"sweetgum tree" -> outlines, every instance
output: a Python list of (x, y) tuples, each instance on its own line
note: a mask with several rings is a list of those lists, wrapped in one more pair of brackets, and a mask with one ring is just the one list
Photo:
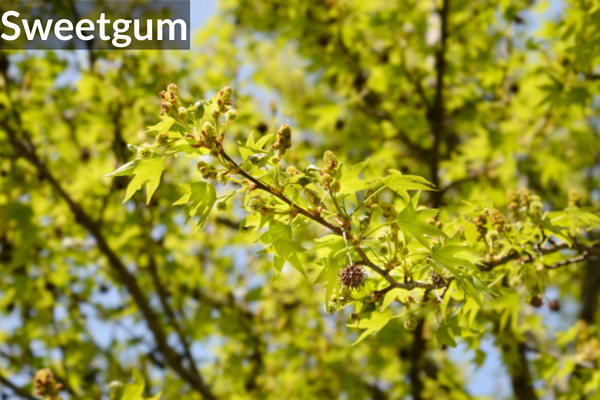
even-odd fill
[[(599, 283), (597, 237), (597, 107), (598, 8), (588, 2), (574, 2), (553, 16), (536, 4), (508, 2), (222, 1), (223, 13), (199, 34), (199, 52), (89, 52), (74, 58), (52, 53), (1, 53), (0, 138), (2, 145), (0, 211), (0, 336), (0, 392), (12, 398), (100, 398), (109, 393), (116, 399), (167, 398), (469, 398), (469, 377), (448, 350), (461, 342), (473, 351), (464, 357), (478, 366), (499, 353), (512, 382), (504, 394), (520, 399), (598, 397), (597, 303)], [(269, 111), (260, 106), (265, 96), (274, 98)], [(492, 337), (498, 352), (480, 344)]]

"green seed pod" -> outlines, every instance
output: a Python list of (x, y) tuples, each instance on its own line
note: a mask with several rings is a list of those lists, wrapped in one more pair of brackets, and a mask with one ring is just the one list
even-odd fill
[(154, 152), (150, 144), (144, 143), (138, 149), (137, 154), (138, 158), (139, 158), (143, 160), (151, 158)]
[(390, 252), (390, 250), (389, 245), (384, 243), (379, 248), (379, 252), (384, 256), (389, 254)]
[(156, 143), (160, 144), (161, 145), (165, 144), (168, 142), (169, 136), (168, 132), (162, 132), (157, 135), (155, 139)]
[(333, 193), (337, 193), (341, 190), (341, 186), (340, 182), (336, 181), (331, 184), (331, 190)]
[(220, 201), (216, 203), (216, 207), (217, 211), (222, 212), (226, 211), (227, 209), (227, 203), (224, 201)]
[(415, 318), (411, 316), (412, 317), (409, 317), (403, 322), (404, 328), (410, 331), (415, 330), (418, 325), (418, 320)]
[(259, 212), (265, 204), (265, 200), (258, 196), (253, 196), (249, 201), (247, 205), (247, 208), (251, 211), (255, 212)]
[(232, 109), (233, 110), (230, 110), (225, 114), (227, 123), (231, 123), (235, 121), (236, 120), (238, 115), (236, 110)]
[(487, 238), (490, 243), (495, 243), (500, 237), (499, 232), (495, 230), (492, 230), (487, 233)]
[(328, 185), (333, 182), (333, 177), (331, 175), (327, 174), (323, 174), (321, 177), (321, 182), (322, 180), (323, 184)]
[(530, 204), (529, 211), (532, 215), (537, 216), (541, 216), (542, 210), (543, 210), (543, 206), (541, 202), (539, 201), (535, 201)]
[(325, 305), (324, 308), (325, 312), (330, 315), (333, 315), (338, 310), (338, 306), (335, 304), (330, 302), (330, 303)]

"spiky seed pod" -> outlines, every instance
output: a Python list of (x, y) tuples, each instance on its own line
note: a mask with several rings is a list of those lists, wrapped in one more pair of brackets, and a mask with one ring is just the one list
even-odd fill
[(543, 299), (541, 295), (540, 294), (536, 294), (531, 297), (529, 303), (532, 307), (536, 308), (540, 308), (543, 304)]
[(343, 288), (346, 288), (352, 290), (358, 289), (363, 286), (365, 281), (367, 277), (367, 274), (362, 266), (354, 264), (351, 264), (338, 273), (338, 279)]
[(339, 181), (338, 181), (331, 183), (331, 191), (334, 193), (336, 193), (340, 191), (341, 189), (341, 185)]
[(559, 312), (562, 306), (560, 300), (556, 299), (549, 301), (548, 304), (549, 309), (553, 312)]
[(409, 317), (403, 322), (404, 328), (410, 331), (415, 330), (418, 324), (418, 320), (415, 318), (411, 316), (412, 317)]

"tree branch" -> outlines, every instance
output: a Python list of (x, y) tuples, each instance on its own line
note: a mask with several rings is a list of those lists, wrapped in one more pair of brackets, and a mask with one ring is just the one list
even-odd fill
[(14, 393), (15, 394), (22, 398), (30, 400), (40, 400), (34, 396), (24, 389), (16, 385), (6, 378), (4, 376), (0, 375), (0, 383), (1, 383), (11, 389)]
[[(16, 152), (22, 156), (35, 167), (40, 175), (47, 179), (52, 187), (67, 204), (75, 217), (75, 221), (87, 229), (95, 239), (99, 249), (108, 259), (110, 265), (117, 273), (121, 281), (128, 289), (153, 335), (159, 350), (165, 357), (170, 367), (174, 369), (177, 373), (205, 398), (211, 400), (216, 398), (201, 376), (197, 376), (182, 365), (177, 354), (173, 350), (168, 343), (166, 334), (160, 324), (158, 317), (152, 309), (146, 296), (139, 286), (135, 277), (126, 267), (122, 261), (112, 249), (103, 235), (99, 226), (82, 208), (78, 203), (74, 201), (37, 155), (31, 141), (18, 139), (11, 131), (6, 120), (3, 124), (7, 130), (9, 139)], [(23, 128), (19, 126), (20, 131)]]

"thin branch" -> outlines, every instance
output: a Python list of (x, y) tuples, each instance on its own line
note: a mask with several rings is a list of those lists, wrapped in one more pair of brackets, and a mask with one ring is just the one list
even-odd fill
[(341, 235), (342, 233), (342, 228), (331, 223), (319, 216), (315, 215), (293, 203), (288, 197), (281, 193), (277, 193), (257, 179), (240, 168), (238, 164), (226, 154), (224, 150), (221, 150), (220, 155), (232, 165), (237, 171), (237, 173), (243, 176), (250, 181), (255, 184), (257, 188), (273, 195), (277, 197), (306, 217), (333, 231), (335, 233)]
[(166, 334), (160, 324), (158, 317), (150, 306), (148, 299), (140, 287), (134, 275), (128, 270), (123, 262), (110, 246), (101, 231), (100, 225), (91, 218), (83, 209), (79, 203), (75, 202), (37, 155), (31, 141), (18, 139), (11, 131), (7, 121), (3, 121), (3, 125), (7, 130), (9, 139), (16, 152), (22, 156), (34, 166), (40, 175), (47, 179), (50, 184), (60, 197), (67, 203), (77, 222), (89, 231), (94, 238), (100, 251), (108, 258), (110, 266), (117, 272), (121, 281), (128, 289), (152, 333), (160, 351), (165, 357), (170, 367), (174, 369), (177, 373), (205, 398), (211, 400), (216, 398), (201, 376), (197, 376), (182, 365), (177, 354), (168, 343)]
[(587, 252), (584, 251), (581, 255), (568, 259), (567, 259), (560, 261), (548, 266), (545, 266), (546, 269), (555, 269), (571, 264), (579, 262), (586, 260), (589, 256)]
[(24, 389), (16, 385), (6, 378), (1, 375), (0, 376), (0, 383), (1, 383), (11, 389), (14, 393), (15, 394), (22, 398), (32, 400), (40, 400), (34, 396)]

